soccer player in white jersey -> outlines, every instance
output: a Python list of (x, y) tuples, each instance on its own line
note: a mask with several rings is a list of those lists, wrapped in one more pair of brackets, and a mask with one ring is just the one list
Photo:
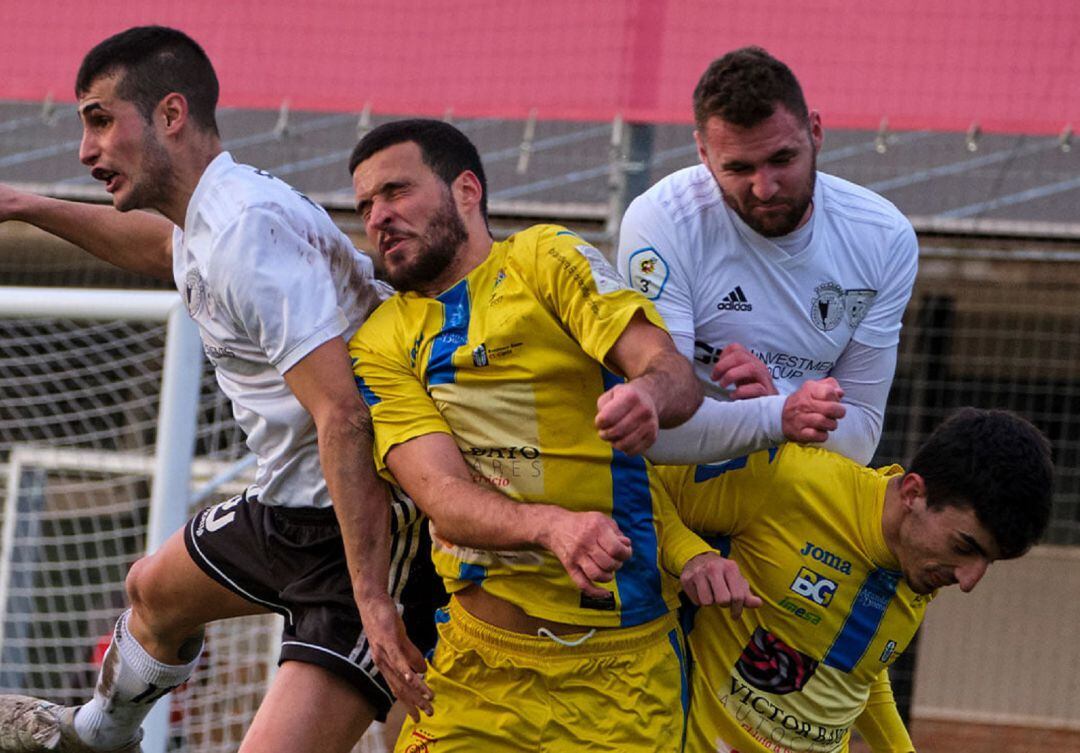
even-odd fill
[[(211, 63), (198, 45), (180, 31), (139, 26), (102, 41), (84, 58), (76, 86), (84, 132), (79, 157), (112, 196), (115, 208), (68, 203), (13, 191), (0, 191), (0, 219), (23, 219), (67, 239), (121, 267), (174, 280), (201, 332), (205, 351), (259, 462), (255, 483), (242, 496), (204, 510), (153, 554), (135, 563), (125, 583), (132, 607), (119, 620), (92, 700), (75, 710), (16, 695), (0, 698), (0, 749), (9, 753), (36, 751), (133, 751), (139, 748), (141, 722), (155, 701), (190, 676), (200, 654), (205, 622), (275, 610), (286, 617), (279, 671), (240, 749), (247, 752), (348, 751), (373, 718), (384, 716), (395, 691), (412, 709), (429, 707), (421, 654), (408, 639), (389, 589), (392, 509), (395, 536), (418, 535), (420, 527), (412, 502), (391, 492), (373, 473), (368, 413), (357, 393), (344, 341), (390, 290), (373, 278), (371, 264), (316, 204), (268, 174), (237, 163), (222, 149), (215, 120), (218, 85)], [(395, 562), (394, 597), (403, 597), (398, 576), (409, 566)], [(156, 208), (163, 218), (130, 209)], [(427, 549), (416, 541), (399, 551)]]
[[(816, 157), (823, 141), (821, 116), (808, 109), (800, 85), (790, 68), (758, 47), (732, 51), (709, 65), (694, 91), (695, 137), (701, 164), (667, 176), (631, 204), (621, 224), (618, 267), (632, 285), (656, 303), (680, 351), (694, 363), (710, 398), (690, 422), (653, 445), (653, 459), (681, 463), (704, 454), (728, 459), (787, 440), (824, 442), (824, 446), (863, 463), (870, 462), (880, 437), (884, 410), (894, 372), (901, 320), (915, 278), (918, 250), (912, 226), (891, 203), (868, 190), (816, 170)], [(841, 408), (833, 413), (806, 415), (807, 399), (841, 395)], [(791, 421), (800, 416), (808, 425), (797, 431)]]

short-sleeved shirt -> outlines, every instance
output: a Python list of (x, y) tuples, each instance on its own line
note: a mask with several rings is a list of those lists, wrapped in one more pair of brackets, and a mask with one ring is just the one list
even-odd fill
[(827, 377), (850, 341), (877, 348), (894, 347), (898, 341), (902, 316), (911, 292), (918, 261), (917, 241), (911, 225), (889, 201), (866, 189), (825, 173), (817, 173), (810, 221), (796, 232), (805, 234), (806, 246), (792, 254), (749, 227), (727, 206), (714, 177), (703, 164), (667, 176), (631, 203), (622, 222), (617, 265), (630, 284), (654, 302), (683, 353), (691, 360), (709, 395), (726, 397), (709, 376), (720, 351), (734, 341), (746, 346), (766, 364), (781, 395), (793, 393), (803, 381)]
[(183, 227), (173, 230), (173, 271), (177, 287), (200, 331), (205, 354), (215, 368), (218, 384), (232, 403), (235, 418), (246, 434), (248, 447), (259, 458), (253, 494), (267, 505), (327, 507), (331, 501), (320, 469), (314, 420), (295, 398), (282, 375), (320, 345), (335, 337), (350, 337), (370, 311), (392, 291), (374, 278), (372, 261), (356, 249), (320, 206), (270, 174), (235, 162), (228, 153), (221, 153), (207, 166), (191, 198)]
[(846, 749), (850, 729), (866, 704), (872, 685), (909, 644), (932, 597), (915, 594), (902, 578), (898, 561), (885, 542), (882, 521), (887, 483), (903, 471), (899, 466), (871, 470), (830, 451), (791, 443), (718, 464), (662, 468), (660, 473), (686, 523), (722, 549), (727, 548), (753, 590), (765, 602), (759, 609), (745, 609), (737, 620), (728, 609), (704, 608), (697, 611), (689, 639), (696, 665), (687, 750), (832, 752)]
[(555, 504), (574, 511), (599, 511), (611, 516), (631, 540), (634, 554), (617, 573), (608, 600), (584, 596), (548, 551), (481, 551), (436, 541), (432, 557), (451, 594), (473, 583), (537, 617), (571, 624), (628, 627), (666, 614), (677, 602), (677, 584), (668, 573), (678, 573), (689, 558), (709, 549), (695, 536), (676, 544), (668, 534), (682, 529), (645, 459), (624, 455), (599, 438), (593, 423), (599, 395), (622, 380), (602, 365), (610, 349), (638, 311), (659, 327), (663, 325), (649, 302), (626, 287), (602, 254), (570, 231), (541, 224), (494, 244), (486, 260), (437, 298), (408, 293), (395, 295), (375, 312), (353, 339), (350, 350), (362, 394), (370, 407), (375, 428), (377, 468), (392, 481), (384, 460), (394, 446), (429, 433), (451, 434), (476, 479), (519, 501)]

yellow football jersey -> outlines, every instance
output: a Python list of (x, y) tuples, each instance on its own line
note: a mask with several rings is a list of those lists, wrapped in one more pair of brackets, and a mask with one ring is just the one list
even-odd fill
[(921, 621), (931, 596), (916, 595), (901, 578), (898, 562), (884, 542), (882, 523), (886, 484), (903, 470), (897, 466), (874, 470), (818, 448), (790, 444), (714, 465), (663, 468), (660, 472), (685, 522), (731, 555), (764, 605), (733, 619), (728, 609), (706, 608), (697, 611), (689, 638), (694, 664), (687, 751), (721, 751), (725, 753), (812, 751), (817, 753), (847, 751), (851, 727), (868, 702), (871, 690), (887, 680), (883, 672), (905, 650)]
[(662, 320), (648, 301), (625, 285), (599, 251), (568, 230), (542, 224), (494, 244), (488, 259), (435, 299), (405, 292), (387, 300), (369, 319), (349, 344), (358, 384), (374, 418), (376, 466), (391, 481), (384, 459), (393, 446), (428, 433), (450, 433), (477, 479), (520, 501), (556, 504), (572, 511), (599, 511), (610, 515), (632, 542), (633, 554), (617, 573), (606, 599), (589, 598), (580, 592), (551, 553), (544, 551), (488, 552), (436, 542), (432, 556), (451, 593), (472, 583), (540, 618), (581, 625), (630, 626), (658, 618), (677, 604), (677, 582), (672, 577), (688, 559), (710, 548), (683, 527), (645, 460), (625, 455), (600, 439), (593, 424), (599, 395), (622, 380), (602, 365), (608, 352), (638, 311), (662, 328)]

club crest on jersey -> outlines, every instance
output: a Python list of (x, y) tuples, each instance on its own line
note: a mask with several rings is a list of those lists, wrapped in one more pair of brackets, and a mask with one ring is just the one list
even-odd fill
[(845, 306), (845, 291), (840, 285), (834, 282), (828, 282), (817, 286), (810, 307), (810, 317), (815, 326), (822, 331), (829, 331), (837, 327), (844, 316)]
[(650, 300), (654, 300), (659, 297), (668, 278), (669, 270), (666, 263), (653, 247), (647, 247), (635, 251), (631, 256), (629, 262), (629, 270), (631, 286)]
[(888, 640), (879, 658), (880, 663), (885, 664), (889, 662), (893, 657), (895, 653), (897, 645), (896, 640)]
[(197, 267), (192, 267), (187, 272), (185, 276), (184, 289), (184, 300), (191, 318), (195, 318), (204, 305), (206, 298), (205, 282), (200, 273)]
[(483, 367), (489, 364), (487, 349), (485, 344), (482, 343), (473, 350), (472, 358), (474, 366), (479, 367)]
[(873, 301), (877, 294), (877, 290), (867, 289), (849, 289), (844, 291), (844, 306), (846, 318), (849, 326), (854, 330), (865, 317)]

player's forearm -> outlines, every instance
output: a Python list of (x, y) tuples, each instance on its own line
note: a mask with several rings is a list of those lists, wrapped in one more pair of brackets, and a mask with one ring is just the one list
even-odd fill
[(403, 487), (430, 517), (440, 537), (460, 546), (493, 550), (511, 550), (549, 548), (546, 537), (554, 525), (555, 520), (571, 513), (555, 506), (518, 502), (493, 489), (485, 487), (474, 481), (455, 477), (428, 479), (416, 489), (416, 495), (403, 481)]
[(769, 396), (747, 400), (727, 402), (710, 398), (706, 399), (690, 420), (678, 427), (661, 431), (657, 440), (646, 453), (648, 459), (657, 464), (679, 465), (716, 462), (744, 455), (785, 442), (781, 426), (781, 413), (785, 398), (781, 396)]
[(896, 347), (876, 348), (852, 341), (847, 347), (830, 374), (837, 380), (844, 391), (842, 402), (846, 409), (846, 413), (824, 443), (824, 447), (864, 464), (870, 462), (876, 450), (881, 435), (885, 410), (896, 364)]
[(50, 198), (29, 193), (9, 191), (3, 195), (4, 217), (24, 221), (71, 243), (105, 261), (127, 270), (164, 279), (172, 279), (171, 258), (172, 223), (162, 217), (143, 211), (118, 212), (113, 207)]
[(872, 459), (879, 441), (882, 429), (882, 418), (880, 414), (857, 405), (853, 405), (843, 400), (847, 413), (838, 423), (837, 429), (831, 432), (822, 446), (832, 451), (845, 456), (861, 464), (867, 464)]
[(365, 420), (366, 412), (364, 416), (355, 416), (351, 419), (331, 422), (318, 430), (320, 460), (339, 524), (354, 594), (361, 608), (364, 599), (388, 596), (390, 549), (390, 496), (388, 487), (376, 474), (372, 460), (371, 438)]
[(897, 708), (886, 670), (882, 671), (870, 687), (867, 704), (856, 720), (854, 725), (874, 753), (915, 753), (914, 746)]
[(703, 389), (693, 372), (692, 366), (686, 359), (679, 357), (673, 351), (652, 357), (643, 372), (630, 380), (643, 386), (655, 402), (660, 427), (664, 429), (678, 426), (691, 418), (702, 403), (703, 397)]

